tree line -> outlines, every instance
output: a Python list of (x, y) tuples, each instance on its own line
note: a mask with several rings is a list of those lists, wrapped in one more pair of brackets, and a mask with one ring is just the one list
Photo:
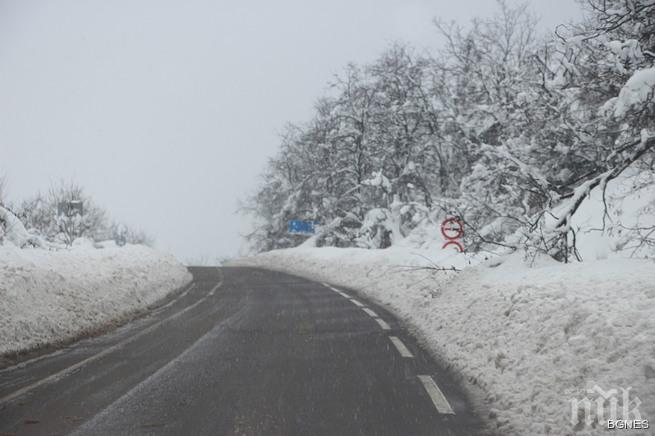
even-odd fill
[[(154, 241), (149, 235), (142, 231), (110, 218), (109, 212), (97, 204), (81, 185), (71, 181), (61, 181), (53, 185), (44, 193), (40, 192), (15, 204), (7, 204), (3, 198), (6, 182), (4, 178), (0, 178), (0, 208), (3, 212), (0, 216), (0, 244), (4, 235), (9, 233), (9, 224), (17, 225), (16, 220), (20, 221), (21, 230), (28, 232), (22, 240), (28, 245), (54, 247), (61, 246), (71, 246), (76, 239), (83, 238), (98, 242), (112, 240), (121, 245), (126, 243), (152, 245)], [(79, 205), (79, 208), (71, 208), (70, 205)]]
[[(588, 0), (581, 3), (586, 14), (580, 22), (558, 26), (551, 36), (539, 36), (536, 19), (525, 5), (513, 6), (500, 0), (495, 17), (475, 19), (467, 26), (435, 20), (434, 24), (446, 43), (433, 54), (418, 53), (404, 44), (395, 44), (369, 65), (350, 65), (330, 85), (329, 92), (318, 100), (310, 121), (285, 126), (278, 152), (266, 166), (261, 187), (244, 202), (243, 211), (254, 216), (255, 230), (247, 236), (255, 252), (297, 246), (305, 237), (287, 233), (287, 222), (292, 219), (314, 220), (322, 225), (314, 243), (321, 246), (385, 248), (435, 223), (450, 212), (465, 220), (467, 244), (473, 251), (493, 246), (547, 253), (560, 261), (577, 255), (571, 219), (592, 188), (602, 189), (628, 167), (652, 172), (654, 167), (655, 125), (655, 4), (649, 0)], [(551, 210), (565, 199), (568, 206), (556, 215)]]

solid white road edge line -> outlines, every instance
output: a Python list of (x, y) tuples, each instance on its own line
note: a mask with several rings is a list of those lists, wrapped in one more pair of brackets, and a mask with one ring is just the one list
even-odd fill
[(209, 297), (214, 295), (215, 291), (222, 285), (222, 281), (212, 288), (208, 294), (197, 301), (193, 304), (170, 316), (149, 326), (133, 336), (83, 360), (76, 363), (51, 375), (0, 398), (0, 405), (13, 400), (31, 391), (36, 388), (62, 378), (67, 375), (75, 371), (79, 368), (85, 365), (101, 358), (125, 346), (146, 334), (154, 330), (166, 322), (176, 318), (196, 307), (203, 302)]
[[(24, 367), (32, 364), (39, 361), (64, 353), (65, 349), (59, 349), (47, 354), (42, 355), (25, 361), (20, 362), (14, 365), (4, 368), (0, 370), (0, 374), (8, 372), (20, 367)], [(165, 304), (165, 305), (153, 308), (151, 314), (157, 314), (174, 304), (189, 293), (196, 285), (195, 283), (191, 283), (184, 291), (173, 300)]]
[(368, 308), (362, 308), (363, 311), (370, 316), (374, 318), (378, 318), (378, 315), (372, 310)]
[(191, 290), (195, 288), (196, 285), (197, 284), (193, 283), (189, 286), (188, 286), (186, 290), (176, 298), (173, 300), (162, 306), (158, 307), (157, 306), (153, 312), (158, 313), (171, 306), (188, 294)]
[(374, 318), (374, 319), (383, 330), (391, 330), (391, 327), (383, 320), (379, 318)]
[(413, 355), (405, 345), (398, 337), (394, 336), (390, 336), (389, 338), (390, 340), (396, 348), (400, 355), (405, 358), (411, 358), (415, 357)]
[(129, 399), (140, 387), (145, 386), (165, 372), (188, 354), (202, 341), (212, 332), (213, 328), (198, 338), (189, 346), (179, 354), (171, 359), (167, 363), (139, 382), (134, 385), (126, 392), (121, 395), (108, 405), (92, 416), (71, 433), (72, 436), (88, 434), (90, 429), (93, 429), (96, 425), (97, 420), (105, 416), (112, 411), (113, 407), (121, 401), (125, 399)]
[(452, 409), (449, 403), (441, 391), (432, 377), (427, 375), (418, 375), (419, 380), (421, 381), (424, 387), (431, 399), (435, 407), (440, 414), (450, 414), (454, 415), (455, 413)]
[(357, 300), (353, 298), (350, 298), (350, 301), (357, 306), (361, 308), (365, 307), (366, 306)]

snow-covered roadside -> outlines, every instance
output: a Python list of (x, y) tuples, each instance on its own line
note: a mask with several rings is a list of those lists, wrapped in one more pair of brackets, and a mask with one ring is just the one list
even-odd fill
[[(503, 435), (604, 435), (603, 423), (595, 426), (572, 425), (572, 400), (598, 399), (598, 391), (588, 391), (596, 386), (604, 390), (618, 389), (617, 398), (622, 405), (621, 389), (631, 387), (630, 398), (642, 401), (638, 409), (643, 419), (655, 420), (655, 264), (649, 260), (615, 259), (567, 265), (546, 261), (531, 268), (526, 267), (518, 254), (501, 263), (496, 259), (454, 273), (411, 268), (432, 265), (464, 267), (476, 261), (457, 254), (444, 255), (437, 252), (406, 248), (375, 250), (302, 247), (275, 251), (236, 261), (231, 265), (249, 265), (278, 270), (355, 289), (375, 301), (386, 306), (407, 323), (435, 354), (439, 356), (464, 378), (482, 388), (487, 395), (485, 409), (491, 409), (490, 417)], [(625, 432), (629, 434), (649, 434), (653, 433)]]
[(12, 244), (0, 245), (0, 355), (32, 349), (72, 339), (128, 318), (188, 283), (192, 279), (186, 268), (173, 257), (144, 246), (128, 245), (123, 247), (109, 246), (99, 249), (84, 243), (67, 250), (52, 251), (32, 248), (21, 249)]

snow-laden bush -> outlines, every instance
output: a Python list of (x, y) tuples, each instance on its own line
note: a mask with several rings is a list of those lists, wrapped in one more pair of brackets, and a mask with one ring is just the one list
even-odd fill
[(26, 247), (28, 246), (39, 247), (43, 245), (43, 241), (37, 236), (28, 232), (19, 218), (7, 208), (0, 206), (0, 246), (6, 241), (20, 248)]
[[(29, 233), (50, 244), (58, 245), (71, 246), (76, 239), (85, 238), (95, 241), (99, 241), (111, 239), (122, 245), (127, 243), (136, 244), (152, 245), (152, 238), (144, 232), (133, 228), (125, 224), (114, 221), (110, 223), (108, 211), (97, 205), (93, 198), (87, 194), (82, 186), (72, 182), (68, 183), (61, 182), (49, 189), (46, 194), (39, 193), (22, 201), (17, 208), (15, 215), (19, 218)], [(80, 208), (66, 208), (71, 204), (77, 204)]]
[(380, 208), (376, 208), (368, 211), (361, 226), (357, 240), (358, 246), (365, 248), (388, 248), (392, 242), (391, 236), (393, 232), (393, 226), (390, 210)]
[[(82, 237), (93, 239), (105, 239), (108, 227), (107, 220), (107, 212), (96, 204), (90, 196), (86, 194), (82, 186), (75, 183), (62, 182), (51, 187), (45, 195), (39, 194), (22, 202), (17, 212), (27, 228), (41, 235), (49, 241), (69, 245), (77, 238)], [(61, 206), (70, 202), (77, 202), (81, 204), (83, 210), (62, 211)]]

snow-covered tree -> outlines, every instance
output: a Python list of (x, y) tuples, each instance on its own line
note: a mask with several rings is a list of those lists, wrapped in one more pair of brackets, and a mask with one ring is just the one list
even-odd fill
[[(41, 235), (49, 241), (71, 245), (74, 240), (79, 237), (85, 237), (96, 240), (106, 237), (108, 228), (106, 211), (95, 204), (91, 197), (86, 194), (81, 186), (75, 183), (63, 181), (56, 185), (52, 186), (46, 194), (38, 194), (22, 202), (18, 210), (18, 214), (27, 228)], [(68, 208), (71, 203), (79, 204), (80, 208)]]
[(455, 210), (467, 223), (467, 246), (478, 250), (489, 244), (545, 252), (562, 261), (576, 255), (574, 230), (568, 223), (592, 188), (600, 189), (630, 166), (653, 173), (655, 137), (654, 3), (649, 0), (589, 0), (584, 3), (588, 15), (581, 23), (558, 27), (551, 38), (536, 35), (536, 20), (524, 5), (513, 6), (498, 0), (498, 13), (490, 18), (473, 20), (468, 26), (435, 22), (446, 43), (434, 56), (419, 54), (403, 44), (394, 44), (370, 65), (350, 65), (331, 85), (329, 94), (318, 101), (313, 119), (304, 124), (290, 126), (282, 136), (280, 151), (268, 165), (261, 188), (243, 208), (255, 214), (257, 225), (251, 237), (257, 250), (295, 246), (307, 239), (285, 231), (290, 219), (314, 220), (322, 225), (316, 244), (385, 248), (432, 224), (447, 212)]

